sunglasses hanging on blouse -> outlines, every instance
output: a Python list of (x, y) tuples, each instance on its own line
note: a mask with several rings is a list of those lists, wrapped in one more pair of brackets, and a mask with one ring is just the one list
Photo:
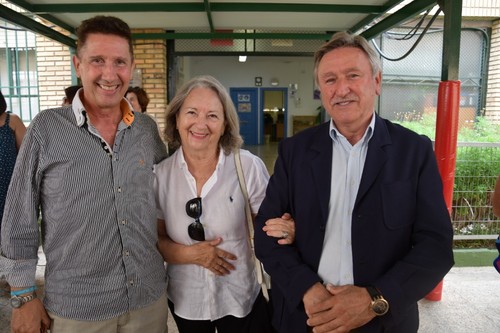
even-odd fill
[(186, 203), (186, 211), (187, 215), (196, 220), (188, 226), (188, 233), (190, 237), (194, 240), (199, 241), (204, 241), (205, 239), (204, 229), (202, 224), (200, 221), (200, 217), (202, 213), (202, 202), (201, 197), (197, 197), (190, 200)]

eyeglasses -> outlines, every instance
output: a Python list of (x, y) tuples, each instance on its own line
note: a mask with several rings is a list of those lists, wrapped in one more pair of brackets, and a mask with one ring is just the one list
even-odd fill
[(204, 228), (199, 219), (202, 213), (202, 204), (201, 197), (197, 197), (190, 200), (186, 203), (186, 212), (188, 216), (196, 220), (188, 226), (188, 233), (190, 237), (194, 240), (201, 241), (205, 240)]

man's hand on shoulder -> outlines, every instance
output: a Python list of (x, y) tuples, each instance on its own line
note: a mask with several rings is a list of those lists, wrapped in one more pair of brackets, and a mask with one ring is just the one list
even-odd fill
[(51, 322), (49, 317), (42, 303), (39, 299), (35, 299), (22, 305), (20, 308), (12, 310), (11, 327), (13, 333), (45, 333), (50, 327)]

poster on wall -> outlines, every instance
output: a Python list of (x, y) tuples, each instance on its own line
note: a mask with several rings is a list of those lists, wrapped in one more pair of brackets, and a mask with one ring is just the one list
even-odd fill
[(251, 112), (251, 103), (238, 103), (238, 112)]
[(242, 94), (238, 93), (237, 98), (238, 98), (238, 102), (246, 102), (250, 101), (250, 94)]

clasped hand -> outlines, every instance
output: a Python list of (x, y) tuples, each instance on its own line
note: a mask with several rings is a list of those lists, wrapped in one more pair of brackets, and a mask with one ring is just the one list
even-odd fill
[(330, 285), (324, 286), (318, 282), (306, 292), (303, 299), (306, 312), (308, 316), (307, 324), (312, 327), (314, 333), (341, 332), (348, 332), (367, 323), (375, 317), (375, 314), (370, 310), (369, 306), (371, 299), (366, 289), (352, 285), (338, 286), (338, 287)]

